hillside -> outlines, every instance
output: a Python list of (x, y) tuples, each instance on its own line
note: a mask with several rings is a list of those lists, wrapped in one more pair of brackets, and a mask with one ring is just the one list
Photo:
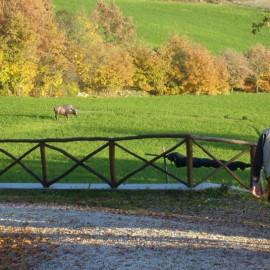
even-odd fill
[[(166, 41), (171, 34), (177, 32), (181, 35), (190, 36), (194, 42), (200, 43), (215, 54), (219, 54), (228, 48), (233, 48), (239, 51), (245, 52), (251, 47), (258, 43), (262, 43), (266, 46), (270, 46), (270, 28), (265, 28), (259, 33), (254, 36), (251, 32), (253, 22), (257, 22), (262, 18), (265, 13), (262, 9), (246, 7), (247, 6), (232, 5), (231, 3), (219, 5), (213, 4), (182, 2), (147, 1), (141, 0), (117, 0), (115, 1), (125, 15), (132, 17), (137, 26), (137, 32), (139, 39), (144, 40), (156, 48)], [(82, 9), (91, 11), (95, 8), (96, 0), (77, 0), (77, 2), (60, 0), (54, 0), (56, 8), (56, 10), (65, 9), (74, 13)], [(238, 1), (239, 3), (248, 4), (248, 1)]]

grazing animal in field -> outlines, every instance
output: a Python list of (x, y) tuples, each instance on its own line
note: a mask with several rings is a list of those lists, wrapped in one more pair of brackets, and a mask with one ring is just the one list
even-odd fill
[(60, 114), (61, 115), (65, 115), (68, 120), (69, 120), (69, 116), (70, 114), (77, 115), (78, 110), (72, 105), (62, 105), (64, 106), (59, 106), (54, 108), (55, 115), (55, 119), (58, 120)]

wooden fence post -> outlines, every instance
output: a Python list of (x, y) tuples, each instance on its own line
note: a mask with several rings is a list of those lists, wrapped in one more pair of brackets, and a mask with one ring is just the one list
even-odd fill
[(111, 183), (111, 187), (113, 188), (117, 188), (116, 172), (116, 168), (115, 153), (115, 143), (114, 141), (110, 141), (109, 146), (109, 155), (110, 169)]
[(189, 135), (186, 139), (186, 143), (187, 161), (187, 169), (188, 187), (190, 187), (190, 189), (193, 185), (193, 154), (192, 139)]
[(46, 150), (45, 143), (43, 142), (41, 143), (40, 144), (40, 151), (41, 157), (42, 173), (42, 185), (45, 187), (49, 187), (48, 178), (47, 167)]

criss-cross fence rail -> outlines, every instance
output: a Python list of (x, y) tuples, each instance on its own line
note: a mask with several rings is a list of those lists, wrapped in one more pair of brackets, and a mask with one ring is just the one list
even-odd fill
[[(47, 188), (63, 179), (77, 169), (83, 167), (91, 176), (91, 174), (108, 184), (112, 188), (116, 188), (134, 176), (147, 168), (151, 167), (159, 171), (172, 179), (189, 187), (193, 187), (209, 180), (224, 170), (245, 189), (250, 189), (251, 181), (252, 167), (250, 171), (250, 182), (244, 181), (234, 172), (228, 168), (228, 165), (244, 155), (249, 155), (251, 165), (256, 148), (256, 143), (238, 140), (200, 136), (187, 134), (153, 134), (149, 135), (142, 135), (112, 138), (104, 137), (87, 137), (65, 138), (29, 139), (0, 139), (0, 152), (11, 161), (8, 165), (0, 170), (0, 180), (4, 178), (6, 173), (16, 165), (20, 165), (29, 175), (42, 184), (44, 188)], [(153, 154), (150, 159), (138, 154), (124, 146), (120, 143), (126, 141), (143, 140), (146, 139), (173, 139), (173, 146), (158, 153)], [(206, 155), (220, 164), (220, 166), (210, 173), (195, 183), (193, 177), (193, 146), (199, 147)], [(181, 177), (168, 171), (166, 166), (161, 166), (156, 163), (159, 159), (165, 160), (167, 155), (181, 146), (185, 146), (187, 159), (186, 172), (186, 177)], [(75, 162), (70, 168), (52, 179), (48, 178), (48, 161), (46, 153), (48, 149), (58, 152)], [(203, 146), (202, 141), (208, 142), (225, 143), (243, 146), (239, 153), (235, 155), (224, 164), (213, 154)], [(80, 159), (71, 154), (65, 149), (53, 145), (53, 143), (65, 143), (65, 147), (69, 142), (101, 142), (103, 145), (90, 152)], [(118, 176), (116, 166), (116, 153), (119, 148), (134, 158), (141, 161), (142, 165), (120, 177)], [(86, 163), (89, 159), (90, 161), (94, 156), (105, 149), (108, 149), (109, 173), (109, 177), (104, 175), (102, 172), (95, 169)], [(42, 170), (42, 174), (39, 174), (24, 163), (25, 158), (38, 148), (40, 152), (40, 162)], [(10, 144), (21, 144), (23, 143), (31, 144), (31, 148), (18, 157), (16, 157), (8, 151), (4, 149), (5, 145)]]

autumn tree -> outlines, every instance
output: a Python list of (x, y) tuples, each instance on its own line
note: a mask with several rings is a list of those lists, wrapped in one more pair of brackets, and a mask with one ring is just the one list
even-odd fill
[(0, 91), (2, 95), (16, 95), (20, 96), (24, 95), (28, 95), (34, 86), (34, 81), (37, 71), (36, 59), (33, 55), (33, 45), (36, 39), (35, 34), (32, 30), (22, 14), (18, 12), (9, 14), (6, 9), (8, 5), (5, 5), (1, 11), (2, 22), (0, 28), (0, 69), (1, 73), (0, 80)]
[(58, 15), (58, 20), (62, 29), (65, 29), (67, 40), (66, 44), (67, 48), (66, 55), (68, 59), (68, 66), (66, 74), (64, 77), (67, 92), (72, 88), (74, 93), (80, 91), (88, 93), (92, 91), (92, 87), (91, 82), (93, 78), (95, 71), (99, 66), (103, 60), (105, 52), (103, 44), (102, 38), (98, 32), (97, 24), (93, 21), (89, 15), (85, 13), (79, 13), (75, 16), (69, 15), (66, 11), (62, 11), (56, 15)]
[(173, 34), (168, 41), (159, 48), (159, 52), (163, 59), (165, 59), (169, 64), (169, 68), (167, 74), (168, 77), (166, 85), (170, 92), (175, 94), (179, 94), (183, 81), (187, 75), (187, 71), (184, 63), (186, 59), (187, 55), (187, 51), (191, 49), (191, 44), (188, 38), (184, 37), (181, 37), (177, 34)]
[(153, 94), (168, 94), (166, 85), (168, 78), (167, 74), (170, 67), (169, 63), (165, 57), (158, 50), (154, 50), (145, 44), (141, 44), (135, 48), (132, 53), (133, 57), (134, 57), (135, 73), (133, 77), (134, 85), (138, 89), (149, 92)]
[(218, 94), (227, 93), (228, 87), (227, 81), (228, 79), (228, 74), (223, 62), (219, 58), (215, 57), (207, 50), (198, 44), (193, 44), (187, 37), (180, 37), (177, 35), (173, 35), (169, 41), (164, 46), (163, 50), (166, 51), (167, 58), (171, 64), (170, 81), (169, 83), (174, 89), (177, 88), (179, 93), (200, 94)]
[(103, 38), (106, 43), (111, 43), (120, 45), (121, 44), (126, 46), (127, 44), (132, 43), (136, 40), (135, 25), (130, 17), (125, 17), (121, 11), (115, 3), (111, 2), (107, 3), (102, 0), (98, 0), (96, 8), (92, 15), (94, 19), (98, 25), (99, 31)]
[(246, 78), (248, 77), (251, 71), (249, 68), (249, 66), (247, 58), (242, 54), (230, 49), (223, 51), (222, 57), (225, 63), (230, 76), (229, 79), (229, 84), (232, 92), (235, 88), (242, 89), (244, 88)]
[(183, 82), (181, 87), (182, 91), (194, 94), (211, 94), (209, 95), (222, 94), (227, 93), (229, 88), (227, 82), (228, 78), (228, 74), (226, 72), (226, 68), (220, 60), (212, 55), (210, 52), (203, 47), (199, 45), (193, 45), (191, 51), (187, 51), (187, 55), (185, 60), (183, 64), (184, 64), (186, 71), (186, 76)]
[[(68, 14), (62, 11), (60, 18), (58, 13), (58, 19), (61, 19), (61, 25), (68, 23), (68, 30), (66, 33), (68, 37), (67, 48), (67, 56), (69, 60), (69, 75), (72, 74), (74, 80), (76, 80), (77, 87), (82, 91), (88, 93), (96, 93), (94, 94), (106, 93), (106, 94), (115, 92), (124, 88), (133, 85), (132, 79), (134, 72), (133, 59), (128, 50), (124, 47), (117, 44), (104, 42), (99, 32), (99, 28), (96, 22), (92, 17), (85, 13), (80, 13), (70, 22)], [(73, 83), (66, 80), (69, 84)]]
[(133, 84), (132, 77), (133, 79), (134, 70), (133, 59), (127, 50), (123, 50), (121, 47), (110, 44), (106, 44), (104, 50), (103, 58), (98, 67), (94, 71), (95, 73), (93, 77), (92, 82), (93, 89), (96, 89), (96, 91), (111, 94), (115, 93), (117, 91), (122, 90), (126, 88), (130, 88)]
[(249, 50), (246, 55), (251, 71), (251, 75), (247, 78), (247, 83), (253, 85), (254, 85), (255, 91), (257, 94), (259, 91), (259, 89), (266, 91), (270, 91), (270, 90), (265, 82), (269, 81), (270, 75), (270, 49), (260, 44), (258, 44)]
[[(38, 0), (34, 1), (28, 0), (14, 0), (10, 1), (4, 1), (0, 11), (1, 24), (0, 29), (0, 33), (1, 47), (4, 52), (4, 57), (13, 55), (14, 59), (8, 59), (7, 62), (13, 65), (18, 65), (18, 72), (20, 71), (24, 74), (20, 76), (17, 75), (13, 82), (17, 81), (16, 86), (36, 96), (49, 96), (54, 95), (58, 88), (62, 83), (62, 78), (66, 60), (64, 56), (65, 47), (64, 42), (64, 34), (59, 32), (55, 19), (55, 14), (51, 0)], [(28, 72), (28, 80), (32, 86), (25, 86), (25, 77)], [(10, 89), (16, 94), (15, 90)]]
[(37, 53), (39, 60), (39, 65), (38, 72), (39, 76), (36, 77), (36, 89), (39, 91), (32, 94), (39, 96), (62, 96), (61, 88), (63, 81), (63, 77), (65, 73), (67, 66), (67, 60), (65, 55), (66, 51), (65, 41), (66, 41), (65, 37), (64, 32), (59, 31), (57, 23), (54, 8), (53, 10), (52, 0), (38, 0), (42, 2), (39, 3), (43, 10), (43, 14), (38, 33), (39, 41), (37, 48)]

